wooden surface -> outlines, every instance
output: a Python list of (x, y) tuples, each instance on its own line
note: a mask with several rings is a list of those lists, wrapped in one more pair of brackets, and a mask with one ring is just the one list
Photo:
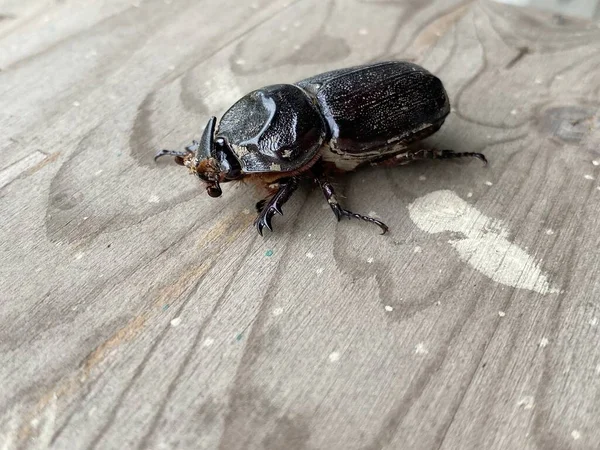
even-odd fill
[[(73, 1), (5, 0), (0, 6), (0, 210), (2, 214), (0, 262), (0, 448), (114, 449), (596, 449), (600, 439), (600, 30), (598, 24), (482, 1), (223, 0)], [(300, 191), (275, 221), (276, 233), (260, 238), (252, 225), (257, 194), (248, 187), (226, 188), (221, 199), (213, 199), (179, 166), (151, 161), (157, 148), (179, 148), (199, 136), (209, 114), (218, 115), (247, 90), (275, 82), (290, 82), (324, 70), (389, 58), (411, 59), (440, 75), (449, 91), (454, 111), (432, 144), (463, 151), (485, 151), (491, 164), (431, 162), (390, 169), (370, 169), (336, 180), (347, 208), (380, 216), (392, 229), (385, 237), (369, 224), (335, 221), (318, 191)]]

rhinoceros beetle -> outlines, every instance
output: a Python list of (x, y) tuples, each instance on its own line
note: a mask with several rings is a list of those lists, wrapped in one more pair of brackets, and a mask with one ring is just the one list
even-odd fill
[(351, 212), (340, 205), (328, 177), (337, 173), (351, 171), (363, 165), (396, 165), (422, 159), (445, 159), (465, 157), (475, 157), (487, 162), (483, 153), (455, 152), (451, 150), (409, 149), (409, 145), (427, 137), (439, 130), (450, 111), (449, 99), (441, 81), (422, 67), (409, 62), (389, 61), (331, 71), (291, 84), (280, 84), (263, 87), (244, 96), (225, 112), (218, 125), (215, 117), (210, 118), (199, 142), (195, 141), (183, 151), (161, 150), (154, 159), (167, 155), (174, 156), (177, 163), (186, 167), (204, 183), (209, 197), (219, 197), (222, 193), (220, 184), (237, 180), (253, 181), (266, 188), (271, 197), (257, 203), (258, 215), (254, 224), (261, 235), (265, 227), (272, 231), (272, 219), (275, 214), (282, 214), (282, 205), (290, 198), (302, 179), (312, 179), (318, 184), (338, 221), (343, 217), (360, 219), (378, 225), (385, 232), (389, 229), (383, 222), (371, 217)]

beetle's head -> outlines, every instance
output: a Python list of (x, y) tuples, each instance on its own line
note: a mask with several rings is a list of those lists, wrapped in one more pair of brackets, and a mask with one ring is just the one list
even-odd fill
[(155, 156), (155, 160), (160, 157), (166, 155), (174, 156), (175, 163), (186, 167), (201, 180), (205, 184), (207, 192), (210, 197), (219, 197), (222, 193), (220, 183), (242, 178), (241, 167), (230, 146), (223, 138), (215, 138), (216, 117), (211, 117), (203, 133), (200, 141), (195, 141), (182, 152), (163, 150)]

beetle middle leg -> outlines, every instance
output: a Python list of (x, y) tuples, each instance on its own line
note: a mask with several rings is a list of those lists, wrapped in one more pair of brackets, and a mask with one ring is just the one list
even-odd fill
[(329, 181), (322, 177), (317, 177), (316, 181), (319, 185), (327, 201), (339, 222), (343, 216), (349, 219), (354, 218), (372, 223), (380, 227), (384, 231), (380, 234), (384, 234), (390, 229), (384, 223), (374, 218), (352, 212), (343, 208), (339, 203), (335, 194), (333, 187)]
[(259, 201), (256, 205), (258, 215), (254, 223), (261, 237), (265, 227), (272, 231), (273, 231), (271, 220), (275, 214), (283, 215), (282, 207), (289, 199), (293, 193), (298, 187), (298, 179), (294, 177), (278, 181), (278, 191), (269, 199)]

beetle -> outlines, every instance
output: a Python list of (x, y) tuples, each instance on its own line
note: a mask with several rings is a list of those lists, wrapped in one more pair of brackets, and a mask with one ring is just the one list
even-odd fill
[(222, 193), (221, 184), (238, 180), (252, 181), (266, 188), (270, 196), (256, 204), (258, 215), (254, 223), (261, 236), (265, 227), (272, 231), (272, 219), (276, 214), (283, 215), (282, 207), (304, 179), (312, 179), (319, 186), (338, 221), (343, 217), (360, 219), (380, 226), (383, 235), (389, 228), (376, 218), (351, 212), (340, 205), (329, 177), (337, 173), (351, 171), (366, 165), (399, 165), (422, 159), (441, 159), (476, 157), (487, 163), (484, 154), (472, 152), (455, 152), (451, 150), (409, 149), (409, 145), (428, 137), (440, 129), (450, 111), (449, 99), (441, 80), (422, 67), (406, 61), (387, 61), (326, 72), (294, 83), (267, 86), (248, 93), (226, 111), (217, 125), (216, 117), (210, 118), (199, 141), (195, 141), (183, 151), (162, 150), (155, 155), (155, 160), (166, 155), (174, 156), (175, 162), (186, 167), (204, 183), (209, 197), (219, 197)]

